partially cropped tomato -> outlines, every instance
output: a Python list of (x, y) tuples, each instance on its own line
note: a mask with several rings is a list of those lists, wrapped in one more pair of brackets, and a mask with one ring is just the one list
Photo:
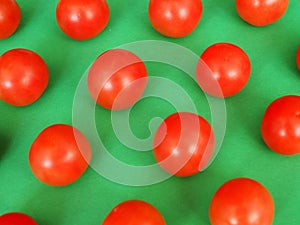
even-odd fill
[(296, 61), (299, 71), (300, 69), (300, 47), (299, 45), (296, 57)]
[(263, 185), (256, 181), (248, 178), (236, 178), (228, 181), (219, 188), (213, 197), (210, 205), (209, 214), (211, 225), (272, 225), (272, 220), (273, 222), (275, 208), (273, 199), (270, 193)]
[(266, 110), (263, 117), (261, 127), (261, 131), (263, 139), (268, 147), (272, 150), (278, 153), (285, 155), (292, 155), (300, 153), (300, 96), (295, 96), (291, 95), (289, 96), (284, 96), (277, 99), (270, 104)]
[(177, 38), (186, 36), (193, 32), (197, 26), (202, 16), (202, 0), (150, 0), (148, 10), (148, 14), (150, 22), (155, 30), (164, 35), (170, 37)]
[(22, 213), (16, 212), (12, 212), (10, 213), (5, 214), (1, 216), (0, 217), (0, 225), (38, 225), (34, 220), (34, 219), (27, 215)]
[(166, 225), (165, 221), (163, 217), (157, 209), (150, 204), (144, 201), (138, 200), (129, 200), (121, 203), (114, 208), (108, 215), (103, 222), (102, 225), (121, 225), (119, 224), (126, 225)]
[(87, 168), (91, 158), (92, 153), (89, 142), (85, 136), (77, 129), (69, 125), (61, 124), (57, 124), (48, 127), (41, 132), (34, 141), (31, 146), (29, 154), (29, 164), (34, 175), (41, 181), (46, 184), (54, 186), (62, 186), (67, 185), (77, 180), (84, 172)]
[(21, 19), (21, 10), (18, 4), (15, 0), (0, 0), (0, 40), (8, 37), (12, 35), (17, 29), (20, 23)]
[(156, 131), (153, 142), (153, 147), (154, 155), (160, 166), (169, 173), (178, 176), (190, 176), (199, 172), (208, 164), (214, 150), (214, 134), (211, 126), (205, 119), (200, 116), (193, 113), (185, 112), (178, 113), (175, 113), (166, 118)]
[(48, 67), (42, 58), (36, 53), (30, 50), (24, 49), (13, 49), (4, 53), (0, 58), (0, 99), (9, 104), (16, 106), (23, 106), (31, 104), (37, 100), (43, 93), (48, 85), (49, 75)]
[[(249, 58), (245, 52), (239, 47), (233, 44), (227, 43), (216, 43), (207, 48), (202, 54), (199, 60), (197, 67), (197, 73), (196, 75), (199, 86), (207, 93), (213, 96), (218, 97), (227, 97), (235, 95), (243, 89), (247, 83), (250, 77), (251, 69), (251, 63)], [(202, 73), (202, 61), (208, 66), (212, 73)]]
[(148, 75), (146, 67), (143, 61), (136, 55), (129, 51), (121, 49), (112, 49), (101, 54), (92, 65), (88, 73), (88, 89), (93, 99), (102, 107), (113, 110), (119, 110), (127, 108), (135, 104), (141, 96), (147, 86)]
[(256, 26), (265, 26), (273, 23), (280, 19), (285, 13), (288, 7), (289, 1), (290, 0), (236, 0), (236, 8), (238, 13), (241, 18), (250, 24)]
[(94, 37), (104, 30), (107, 25), (109, 21), (110, 15), (110, 10), (106, 0), (59, 0), (56, 10), (56, 16), (57, 22), (62, 31), (67, 35), (72, 38), (76, 40), (86, 40)]

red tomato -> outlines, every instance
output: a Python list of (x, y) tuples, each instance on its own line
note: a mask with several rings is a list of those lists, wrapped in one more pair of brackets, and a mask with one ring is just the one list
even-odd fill
[(299, 71), (300, 69), (300, 46), (299, 46), (296, 57), (296, 61)]
[(140, 98), (146, 87), (148, 75), (145, 65), (139, 57), (129, 51), (120, 49), (112, 49), (101, 54), (95, 61), (91, 67), (88, 74), (88, 89), (93, 99), (101, 106), (108, 109), (119, 110), (130, 107)]
[(290, 0), (236, 0), (236, 8), (238, 13), (241, 18), (250, 24), (256, 26), (265, 26), (273, 23), (280, 19), (285, 13), (288, 7), (289, 1)]
[(217, 191), (213, 197), (210, 205), (209, 214), (211, 225), (272, 225), (274, 214), (274, 202), (272, 197), (268, 190), (262, 185), (256, 181), (251, 179), (245, 178), (237, 178), (229, 181), (222, 185)]
[(6, 38), (10, 36), (15, 32), (18, 27), (21, 20), (21, 10), (18, 4), (15, 0), (0, 0), (0, 40)]
[(284, 96), (277, 99), (270, 104), (266, 110), (262, 120), (261, 131), (263, 139), (269, 148), (274, 151), (281, 154), (286, 155), (292, 155), (300, 153), (300, 96)]
[(195, 114), (186, 112), (181, 112), (179, 113), (175, 113), (166, 118), (162, 124), (159, 127), (155, 134), (153, 144), (154, 155), (161, 167), (169, 173), (178, 176), (190, 176), (199, 172), (207, 165), (212, 155), (214, 148), (214, 133), (209, 123), (203, 118)]
[(23, 106), (28, 105), (36, 101), (42, 94), (46, 88), (48, 84), (49, 76), (48, 68), (45, 62), (39, 55), (32, 51), (24, 49), (13, 49), (3, 54), (0, 58), (0, 99), (9, 104), (16, 106)]
[(3, 225), (38, 225), (31, 217), (25, 214), (16, 212), (13, 212), (5, 214), (1, 216), (0, 217), (0, 224)]
[(164, 35), (170, 37), (177, 38), (181, 37), (186, 36), (192, 32), (197, 26), (202, 16), (202, 0), (150, 0), (148, 10), (148, 14), (150, 22), (155, 30)]
[(124, 202), (123, 202), (116, 206), (108, 215), (103, 222), (102, 225), (118, 225), (122, 224), (123, 225), (166, 225), (165, 221), (163, 217), (157, 209), (148, 203), (140, 200), (129, 200)]
[(69, 125), (59, 124), (47, 127), (39, 134), (31, 146), (29, 154), (29, 161), (31, 169), (35, 176), (41, 181), (46, 184), (54, 186), (62, 186), (67, 185), (77, 180), (84, 172), (87, 168), (91, 158), (91, 154), (92, 154), (89, 142), (85, 136), (77, 129)]
[(104, 30), (107, 25), (109, 21), (110, 16), (110, 12), (109, 7), (106, 0), (84, 0), (86, 1), (78, 0), (59, 0), (56, 10), (56, 16), (57, 22), (62, 31), (67, 35), (72, 38), (76, 40), (86, 40), (94, 37)]
[[(197, 73), (196, 75), (198, 83), (203, 90), (204, 91), (209, 94), (216, 97), (227, 97), (232, 96), (236, 94), (242, 90), (247, 83), (250, 77), (251, 69), (251, 65), (250, 60), (246, 53), (242, 49), (235, 45), (228, 43), (218, 43), (209, 47), (204, 51), (199, 60), (197, 67)], [(211, 69), (211, 73), (202, 73), (200, 59)], [(216, 88), (216, 85), (219, 85), (219, 88)], [(221, 88), (221, 91), (218, 89)]]

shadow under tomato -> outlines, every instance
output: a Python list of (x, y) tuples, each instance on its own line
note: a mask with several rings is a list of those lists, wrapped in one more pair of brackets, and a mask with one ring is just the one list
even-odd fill
[(8, 136), (0, 135), (0, 160), (1, 160), (7, 151), (9, 147), (10, 143), (10, 138)]

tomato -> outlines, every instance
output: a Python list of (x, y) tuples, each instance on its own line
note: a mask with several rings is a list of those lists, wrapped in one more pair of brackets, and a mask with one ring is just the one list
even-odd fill
[(37, 100), (43, 93), (48, 85), (49, 75), (48, 67), (44, 61), (39, 55), (32, 51), (25, 49), (13, 49), (4, 53), (0, 58), (0, 99), (9, 104), (16, 106), (23, 106), (31, 104)]
[(277, 99), (270, 104), (266, 110), (263, 117), (261, 127), (261, 133), (264, 141), (269, 148), (274, 151), (281, 154), (286, 155), (292, 155), (300, 153), (300, 96), (291, 96), (284, 96)]
[(299, 45), (296, 57), (296, 61), (299, 71), (300, 69), (300, 47)]
[[(207, 93), (213, 96), (218, 97), (227, 97), (235, 95), (243, 89), (247, 83), (250, 77), (251, 69), (251, 65), (250, 60), (246, 53), (239, 47), (235, 45), (228, 43), (216, 43), (207, 48), (202, 54), (198, 62), (196, 75), (197, 81), (200, 87)], [(202, 73), (201, 66), (201, 59), (210, 69), (212, 73)], [(218, 84), (221, 90), (220, 92), (216, 86)]]
[(20, 23), (21, 19), (21, 10), (18, 4), (15, 0), (0, 0), (0, 40), (3, 39), (7, 38), (13, 34), (17, 29)]
[(160, 33), (164, 35), (169, 37), (176, 38), (183, 37), (189, 35), (197, 26), (202, 16), (202, 9), (203, 9), (201, 0), (150, 0), (148, 10), (148, 14), (150, 22), (154, 29)]
[(180, 113), (175, 113), (166, 118), (158, 128), (154, 136), (153, 143), (153, 148), (154, 156), (161, 167), (169, 173), (178, 176), (190, 176), (199, 172), (207, 165), (212, 155), (214, 148), (214, 133), (209, 123), (202, 117), (193, 113), (185, 112), (178, 112)]
[(210, 205), (209, 214), (211, 225), (272, 225), (274, 214), (274, 202), (272, 197), (268, 190), (261, 184), (254, 180), (247, 178), (236, 178), (228, 181), (219, 188), (213, 197)]
[(114, 208), (108, 215), (103, 222), (102, 225), (121, 225), (119, 224), (126, 225), (166, 225), (166, 223), (163, 217), (157, 209), (150, 204), (146, 202), (139, 200), (129, 200), (121, 203)]
[(72, 38), (76, 40), (85, 40), (90, 39), (96, 36), (105, 29), (109, 21), (110, 15), (110, 10), (106, 0), (84, 0), (86, 1), (78, 0), (59, 0), (56, 10), (56, 16), (57, 22), (62, 31), (67, 35)]
[(252, 25), (257, 26), (265, 26), (273, 23), (280, 19), (285, 13), (288, 7), (289, 1), (290, 0), (236, 0), (236, 8), (239, 15), (243, 20)]
[(85, 136), (77, 129), (69, 125), (61, 124), (57, 124), (48, 127), (41, 132), (34, 141), (31, 146), (29, 154), (29, 164), (34, 175), (41, 181), (46, 184), (54, 186), (62, 186), (67, 185), (77, 180), (84, 172), (87, 168), (91, 158), (91, 154), (92, 154), (89, 142)]
[(31, 217), (25, 214), (16, 212), (13, 212), (5, 214), (1, 216), (0, 217), (0, 224), (3, 225), (38, 225)]
[(141, 96), (145, 89), (147, 84), (148, 73), (145, 65), (141, 59), (130, 51), (119, 49), (113, 49), (105, 52), (98, 57), (92, 65), (88, 73), (88, 89), (93, 99), (101, 106), (108, 109), (119, 110), (127, 108), (135, 104)]

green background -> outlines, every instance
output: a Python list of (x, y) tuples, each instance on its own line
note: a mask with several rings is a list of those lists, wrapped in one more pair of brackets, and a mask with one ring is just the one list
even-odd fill
[[(57, 1), (39, 0), (18, 0), (22, 12), (22, 21), (16, 33), (9, 38), (0, 41), (0, 55), (11, 48), (26, 48), (37, 52), (48, 64), (51, 76), (48, 88), (38, 101), (28, 107), (13, 107), (0, 101), (0, 214), (17, 211), (29, 214), (41, 225), (61, 225), (80, 224), (99, 225), (113, 207), (124, 200), (133, 199), (143, 199), (158, 208), (170, 225), (182, 225), (209, 224), (208, 211), (211, 198), (215, 192), (225, 181), (237, 177), (247, 177), (255, 179), (265, 185), (272, 194), (276, 205), (274, 225), (298, 225), (300, 220), (300, 155), (290, 157), (279, 155), (269, 150), (262, 141), (260, 133), (260, 123), (266, 107), (275, 99), (281, 96), (291, 94), (300, 94), (300, 75), (295, 63), (295, 56), (300, 40), (300, 1), (292, 0), (284, 17), (274, 24), (266, 27), (253, 27), (241, 20), (236, 13), (234, 1), (214, 0), (203, 0), (204, 12), (198, 27), (191, 35), (180, 39), (167, 38), (154, 31), (148, 21), (147, 12), (148, 0), (108, 0), (111, 11), (111, 18), (107, 27), (99, 36), (87, 41), (76, 41), (69, 38), (61, 32), (56, 23), (55, 12)], [(253, 70), (248, 84), (239, 94), (226, 99), (227, 117), (226, 135), (217, 158), (207, 170), (191, 177), (185, 178), (173, 177), (161, 183), (144, 187), (133, 187), (117, 184), (105, 179), (90, 167), (78, 181), (66, 187), (51, 187), (41, 183), (31, 173), (28, 162), (28, 152), (31, 144), (40, 131), (51, 124), (62, 123), (72, 124), (72, 105), (77, 85), (86, 70), (96, 57), (104, 51), (131, 42), (140, 40), (160, 40), (169, 41), (184, 46), (199, 55), (210, 45), (217, 42), (229, 42), (237, 45), (244, 49), (250, 57)], [(155, 162), (151, 152), (138, 152), (128, 149), (118, 141), (111, 127), (109, 111), (96, 106), (95, 116), (99, 134), (104, 136), (104, 143), (114, 156), (125, 162), (136, 165), (147, 165)], [(148, 122), (154, 117), (164, 118), (176, 110), (163, 99), (148, 98), (137, 103), (132, 110), (130, 121), (133, 132), (139, 137), (144, 138), (149, 136)], [(180, 84), (195, 102), (201, 114), (209, 120), (209, 108), (200, 106), (201, 101), (205, 106), (205, 96), (194, 81), (181, 71), (166, 65), (155, 63), (146, 63), (149, 75), (164, 77)]]

